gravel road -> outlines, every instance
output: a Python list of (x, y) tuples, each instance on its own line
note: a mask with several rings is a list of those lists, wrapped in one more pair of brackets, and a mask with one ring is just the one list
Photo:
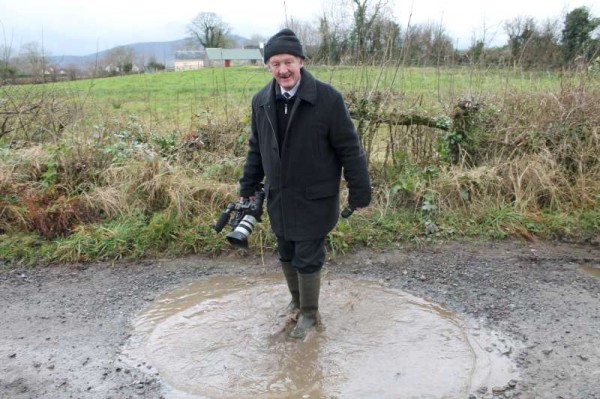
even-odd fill
[[(437, 303), (465, 318), (512, 338), (518, 344), (506, 353), (519, 368), (520, 378), (503, 386), (482, 388), (472, 393), (471, 398), (562, 398), (585, 399), (600, 398), (600, 247), (596, 244), (511, 240), (499, 242), (451, 242), (425, 246), (406, 245), (386, 250), (363, 250), (337, 257), (326, 264), (329, 273), (378, 279), (393, 287)], [(131, 333), (131, 323), (135, 316), (163, 292), (193, 281), (215, 275), (229, 274), (234, 275), (267, 273), (277, 269), (277, 259), (271, 254), (261, 258), (232, 253), (215, 259), (197, 257), (106, 263), (63, 265), (24, 269), (0, 265), (0, 313), (2, 317), (0, 340), (0, 398), (162, 398), (165, 394), (160, 377), (150, 364), (140, 364), (133, 368), (121, 360), (121, 350)]]

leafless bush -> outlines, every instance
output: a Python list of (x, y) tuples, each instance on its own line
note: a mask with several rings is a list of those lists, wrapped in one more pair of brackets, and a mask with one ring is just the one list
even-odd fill
[[(390, 94), (384, 97), (372, 93), (367, 97), (351, 92), (347, 97), (349, 109), (356, 121), (361, 140), (370, 162), (370, 169), (377, 184), (388, 187), (399, 196), (410, 196), (415, 205), (435, 201), (438, 210), (467, 209), (471, 212), (497, 207), (510, 206), (524, 213), (536, 213), (546, 209), (564, 210), (571, 209), (586, 209), (596, 205), (600, 184), (600, 87), (586, 76), (568, 76), (556, 90), (528, 91), (482, 96), (475, 102), (460, 101), (457, 105), (447, 104), (445, 113), (435, 113), (420, 106), (416, 100)], [(425, 170), (433, 166), (434, 178)]]
[(82, 102), (76, 93), (68, 92), (43, 86), (5, 86), (0, 89), (0, 137), (11, 134), (14, 140), (20, 140), (42, 142), (55, 142), (62, 134), (65, 128), (80, 118), (82, 113)]

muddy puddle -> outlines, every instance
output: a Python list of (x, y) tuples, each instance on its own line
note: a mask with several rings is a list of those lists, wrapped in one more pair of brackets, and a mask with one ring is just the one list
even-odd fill
[(588, 275), (590, 275), (596, 277), (600, 277), (600, 264), (584, 264), (579, 267), (578, 270)]
[(174, 399), (201, 398), (445, 398), (466, 397), (480, 387), (502, 386), (517, 376), (513, 365), (505, 355), (512, 349), (506, 340), (482, 329), (469, 328), (457, 316), (441, 307), (403, 292), (388, 288), (378, 282), (333, 276), (323, 278), (320, 306), (323, 327), (303, 340), (288, 339), (289, 318), (281, 313), (290, 300), (282, 275), (274, 274), (260, 277), (220, 276), (196, 282), (161, 296), (136, 319), (134, 332), (123, 353), (127, 362), (134, 366), (142, 364), (154, 368), (168, 389), (166, 397)]

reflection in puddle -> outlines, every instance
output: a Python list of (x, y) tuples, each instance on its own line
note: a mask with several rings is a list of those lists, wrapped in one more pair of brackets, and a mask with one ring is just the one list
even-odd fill
[(288, 319), (280, 314), (290, 300), (282, 275), (259, 277), (242, 277), (222, 276), (200, 281), (164, 295), (137, 318), (133, 336), (125, 352), (132, 364), (145, 362), (154, 366), (169, 389), (168, 398), (282, 398), (446, 398), (465, 397), (479, 387), (503, 385), (516, 376), (512, 365), (506, 357), (499, 357), (498, 342), (480, 330), (474, 338), (453, 314), (438, 306), (402, 292), (386, 288), (374, 282), (344, 278), (324, 278), (321, 292), (320, 311), (323, 321), (323, 330), (310, 335), (303, 341), (287, 338), (284, 328)]
[(586, 264), (579, 267), (578, 270), (586, 274), (597, 277), (600, 277), (600, 265), (596, 264), (597, 265), (587, 264)]

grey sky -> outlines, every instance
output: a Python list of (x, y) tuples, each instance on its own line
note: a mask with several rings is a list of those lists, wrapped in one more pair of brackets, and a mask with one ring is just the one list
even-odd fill
[[(42, 44), (49, 53), (55, 55), (84, 55), (131, 43), (175, 40), (185, 37), (185, 27), (199, 12), (217, 12), (231, 27), (233, 33), (246, 37), (256, 34), (268, 37), (284, 24), (286, 18), (313, 22), (327, 9), (346, 0), (172, 0), (164, 2), (155, 2), (144, 0), (106, 0), (100, 1), (78, 0), (18, 0), (0, 2), (0, 44), (18, 50), (22, 44), (34, 41)], [(392, 7), (392, 14), (402, 27), (406, 26), (410, 18), (412, 24), (427, 22), (442, 23), (450, 36), (456, 40), (459, 47), (467, 47), (474, 37), (481, 38), (485, 32), (485, 38), (497, 44), (505, 41), (501, 23), (518, 16), (530, 16), (540, 21), (549, 18), (562, 18), (566, 12), (582, 5), (588, 6), (594, 15), (600, 14), (599, 7), (589, 0), (509, 0), (497, 1), (475, 0), (456, 0), (451, 2), (444, 0), (395, 0)]]

